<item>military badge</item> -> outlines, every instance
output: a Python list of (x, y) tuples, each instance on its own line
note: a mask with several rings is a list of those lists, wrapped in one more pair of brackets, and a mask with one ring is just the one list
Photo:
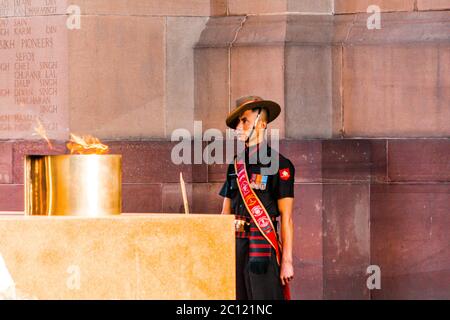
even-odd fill
[(281, 179), (286, 181), (287, 180), (290, 178), (290, 172), (289, 168), (283, 168), (285, 169), (280, 169), (279, 171), (279, 175)]

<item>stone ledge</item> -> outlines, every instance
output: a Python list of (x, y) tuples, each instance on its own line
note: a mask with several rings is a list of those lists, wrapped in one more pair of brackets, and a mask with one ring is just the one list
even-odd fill
[(366, 24), (369, 14), (357, 14), (332, 16), (326, 15), (294, 15), (290, 14), (240, 17), (224, 17), (210, 18), (196, 46), (197, 48), (204, 47), (256, 46), (263, 45), (327, 45), (403, 43), (418, 42), (450, 42), (448, 31), (450, 27), (450, 11), (436, 11), (432, 12), (401, 12), (383, 13), (381, 17), (381, 30), (368, 30)]

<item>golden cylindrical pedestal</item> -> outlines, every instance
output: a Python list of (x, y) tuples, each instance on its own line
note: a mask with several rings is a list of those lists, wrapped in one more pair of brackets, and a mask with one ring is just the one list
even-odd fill
[(122, 198), (121, 193), (121, 155), (30, 155), (25, 157), (25, 177), (24, 182), (25, 186), (25, 214), (30, 215), (57, 215), (94, 216), (117, 215), (121, 213)]

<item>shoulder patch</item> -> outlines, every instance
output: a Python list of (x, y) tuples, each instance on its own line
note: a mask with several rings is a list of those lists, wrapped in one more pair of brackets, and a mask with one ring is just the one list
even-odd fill
[(285, 169), (280, 169), (279, 171), (279, 175), (282, 180), (287, 180), (289, 179), (291, 175), (290, 170), (289, 168), (283, 168)]

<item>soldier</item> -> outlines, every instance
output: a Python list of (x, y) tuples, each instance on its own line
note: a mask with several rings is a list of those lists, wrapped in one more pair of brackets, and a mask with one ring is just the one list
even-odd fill
[[(290, 299), (288, 284), (294, 277), (292, 257), (293, 229), (292, 214), (293, 209), (295, 168), (289, 160), (268, 146), (264, 133), (268, 124), (280, 114), (281, 108), (277, 103), (254, 96), (240, 98), (236, 103), (237, 107), (228, 116), (226, 120), (227, 126), (237, 131), (238, 139), (245, 143), (245, 151), (235, 157), (234, 163), (228, 166), (226, 180), (219, 194), (224, 197), (222, 214), (234, 214), (236, 230), (236, 292), (238, 300), (252, 300), (267, 299), (271, 300)], [(280, 167), (273, 174), (265, 175), (265, 170), (271, 166), (274, 158)], [(277, 236), (278, 216), (281, 216), (281, 239)], [(264, 149), (271, 162), (263, 161), (264, 154)]]

